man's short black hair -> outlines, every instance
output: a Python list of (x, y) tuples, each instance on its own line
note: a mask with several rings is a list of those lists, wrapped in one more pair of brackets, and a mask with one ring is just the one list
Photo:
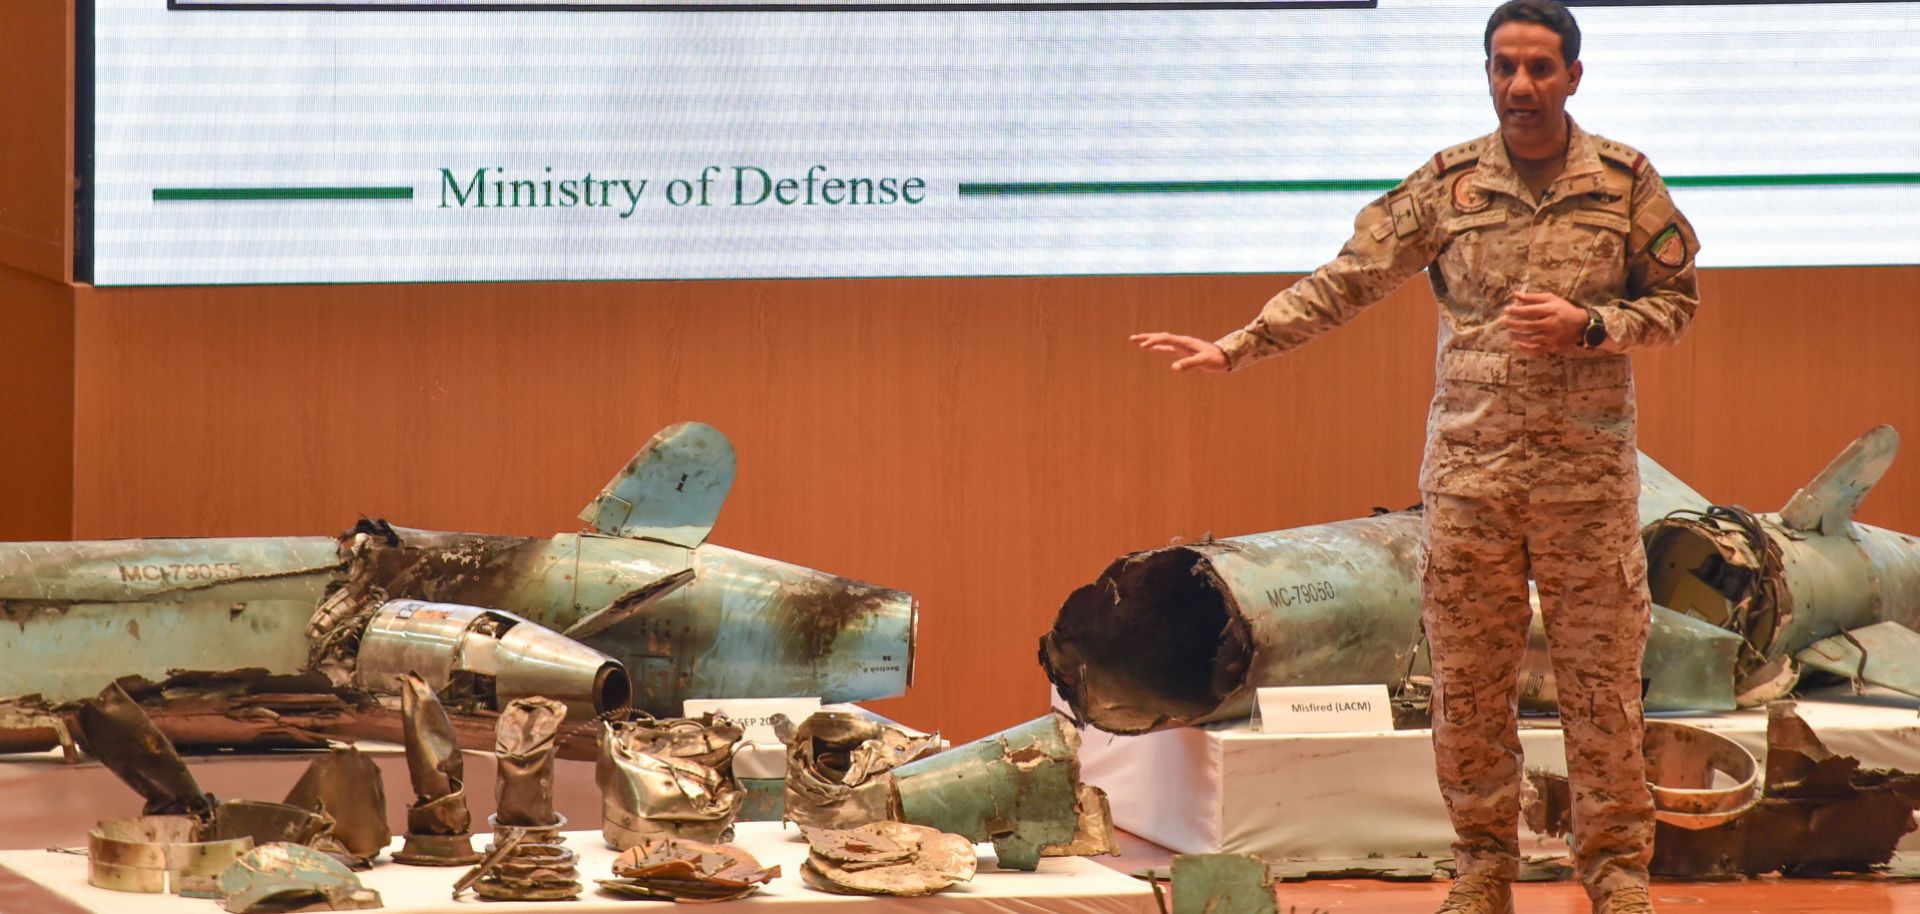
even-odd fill
[(1546, 27), (1559, 34), (1564, 64), (1571, 66), (1578, 58), (1581, 40), (1579, 27), (1569, 10), (1557, 0), (1509, 0), (1495, 10), (1488, 21), (1483, 44), (1489, 60), (1491, 56), (1491, 37), (1500, 26), (1510, 22), (1535, 23)]

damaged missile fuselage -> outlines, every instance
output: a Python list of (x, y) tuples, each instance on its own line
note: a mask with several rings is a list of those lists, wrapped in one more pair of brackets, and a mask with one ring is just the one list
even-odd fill
[[(911, 595), (705, 543), (733, 476), (732, 447), (712, 428), (687, 422), (657, 434), (583, 512), (587, 530), (542, 538), (425, 531), (365, 520), (340, 537), (271, 537), (0, 544), (0, 654), (38, 659), (0, 668), (0, 696), (37, 694), (54, 703), (84, 698), (114, 679), (134, 674), (158, 681), (174, 671), (261, 668), (278, 675), (320, 668), (339, 685), (349, 682), (372, 625), (389, 602), (407, 600), (471, 607), (479, 616), (460, 633), (502, 633), (516, 625), (564, 634), (624, 666), (629, 682), (619, 695), (595, 685), (581, 711), (591, 713), (632, 702), (654, 714), (675, 713), (686, 698), (816, 695), (833, 702), (901, 695), (911, 680), (917, 605)], [(497, 711), (513, 697), (448, 646), (424, 674), (440, 689), (464, 674), (468, 688), (448, 688), (447, 698), (471, 697), (471, 707)], [(391, 693), (404, 658), (381, 668), (378, 689)], [(403, 654), (447, 634), (415, 631)], [(589, 678), (599, 673), (600, 661), (584, 656)]]

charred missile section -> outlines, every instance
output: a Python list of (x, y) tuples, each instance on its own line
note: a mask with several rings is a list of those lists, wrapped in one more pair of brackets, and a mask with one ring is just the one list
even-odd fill
[(1124, 556), (1066, 600), (1052, 630), (1041, 640), (1041, 664), (1077, 717), (1112, 733), (1136, 733), (1249, 715), (1256, 689), (1263, 685), (1397, 683), (1406, 676), (1421, 640), (1417, 566), (1422, 528), (1417, 513), (1402, 512), (1295, 529), (1182, 545)]
[(1897, 432), (1881, 425), (1856, 440), (1776, 514), (1757, 514), (1735, 506), (1714, 506), (1661, 519), (1644, 530), (1649, 562), (1649, 586), (1655, 601), (1738, 635), (1743, 641), (1738, 664), (1740, 704), (1757, 704), (1780, 696), (1793, 687), (1804, 666), (1920, 696), (1920, 574), (1920, 541), (1909, 535), (1855, 522), (1852, 517), (1869, 491), (1890, 466), (1898, 450)]

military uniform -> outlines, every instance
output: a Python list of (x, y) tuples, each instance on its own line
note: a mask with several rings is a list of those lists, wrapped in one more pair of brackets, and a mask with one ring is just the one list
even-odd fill
[[(1254, 322), (1218, 341), (1232, 369), (1293, 347), (1350, 318), (1425, 267), (1441, 311), (1436, 380), (1420, 482), (1426, 507), (1422, 607), (1435, 667), (1435, 748), (1440, 784), (1457, 832), (1455, 855), (1460, 871), (1510, 879), (1517, 871), (1520, 750), (1516, 729), (1517, 678), (1529, 617), (1527, 574), (1537, 582), (1559, 689), (1575, 803), (1574, 836), (1579, 874), (1593, 896), (1645, 882), (1653, 828), (1641, 754), (1640, 662), (1651, 614), (1637, 520), (1638, 482), (1630, 350), (1672, 343), (1685, 331), (1697, 306), (1694, 233), (1643, 154), (1583, 131), (1570, 121), (1565, 169), (1537, 199), (1515, 173), (1499, 132), (1444, 150), (1358, 215), (1355, 233), (1336, 258), (1269, 301)], [(1518, 292), (1550, 292), (1595, 312), (1607, 329), (1605, 344), (1530, 358), (1517, 350), (1500, 320)]]

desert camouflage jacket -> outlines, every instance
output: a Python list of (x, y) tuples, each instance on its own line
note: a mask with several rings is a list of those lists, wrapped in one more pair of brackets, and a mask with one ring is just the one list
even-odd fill
[[(1498, 132), (1443, 151), (1357, 215), (1354, 234), (1334, 259), (1270, 300), (1252, 322), (1218, 341), (1233, 369), (1290, 349), (1349, 319), (1425, 267), (1441, 313), (1434, 393), (1420, 487), (1431, 493), (1554, 501), (1637, 498), (1638, 489), (1632, 373), (1627, 351), (1672, 343), (1685, 331), (1697, 307), (1694, 233), (1643, 154), (1584, 131), (1572, 123), (1564, 172), (1536, 199), (1516, 174)], [(1516, 292), (1554, 292), (1576, 305), (1594, 308), (1609, 332), (1604, 346), (1531, 358), (1518, 353), (1499, 320)]]

